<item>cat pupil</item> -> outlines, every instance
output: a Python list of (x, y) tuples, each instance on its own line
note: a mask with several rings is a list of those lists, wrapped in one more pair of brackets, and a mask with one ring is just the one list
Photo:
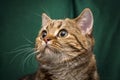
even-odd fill
[(47, 31), (44, 30), (42, 33), (42, 38), (43, 38), (47, 35)]
[[(68, 32), (64, 29), (60, 30), (60, 32), (58, 34), (59, 37), (63, 37), (67, 36)], [(46, 37), (47, 33), (46, 29), (45, 31), (44, 29), (42, 32), (42, 38)]]
[(68, 35), (66, 34), (68, 34), (66, 30), (65, 31), (64, 29), (60, 31), (59, 34), (60, 37), (64, 37)]

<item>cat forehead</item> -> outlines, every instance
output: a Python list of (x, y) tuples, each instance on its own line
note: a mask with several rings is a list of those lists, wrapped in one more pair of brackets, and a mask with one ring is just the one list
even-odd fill
[(66, 20), (53, 20), (51, 21), (46, 24), (47, 25), (42, 28), (47, 29), (53, 29), (51, 28), (58, 29), (63, 28), (63, 27), (68, 25), (66, 24), (68, 24)]
[(64, 20), (60, 19), (58, 20), (52, 20), (49, 22), (44, 26), (43, 27), (41, 31), (46, 30), (47, 30), (48, 33), (52, 35), (57, 35), (58, 33), (61, 29), (65, 29), (68, 30), (69, 29), (68, 22), (67, 23), (66, 19), (62, 19)]

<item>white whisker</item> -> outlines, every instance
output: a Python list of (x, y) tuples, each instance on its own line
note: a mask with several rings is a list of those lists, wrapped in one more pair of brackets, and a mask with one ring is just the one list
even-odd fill
[(23, 36), (27, 42), (28, 41), (31, 45), (32, 44), (35, 42), (33, 42), (24, 36)]
[[(12, 60), (10, 62), (10, 64), (15, 60), (15, 58), (17, 58), (17, 56), (18, 56), (24, 53), (25, 53), (24, 55), (34, 50), (35, 49), (27, 48), (14, 56)], [(30, 49), (31, 49), (31, 50)], [(25, 53), (26, 52), (26, 53)]]
[(30, 57), (37, 53), (37, 51), (33, 52), (29, 54), (28, 55), (24, 60), (23, 63), (23, 72), (24, 70), (25, 64)]
[(3, 53), (5, 54), (14, 53), (22, 51), (25, 51), (23, 50), (27, 48), (25, 47), (30, 48), (30, 44), (24, 44), (26, 45), (22, 45), (10, 51), (6, 52)]
[(26, 47), (30, 46), (30, 44), (24, 44), (26, 45), (22, 45), (12, 50), (15, 50)]
[(34, 15), (39, 16), (41, 17), (42, 16), (38, 13), (34, 13)]
[(6, 53), (14, 53), (23, 51), (30, 50), (32, 48), (30, 47), (27, 48), (19, 49), (9, 52)]

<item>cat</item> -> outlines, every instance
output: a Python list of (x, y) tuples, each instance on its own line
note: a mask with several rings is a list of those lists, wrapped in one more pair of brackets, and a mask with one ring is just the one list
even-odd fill
[(93, 26), (93, 15), (90, 9), (89, 8), (85, 8), (82, 12), (77, 18), (73, 19), (65, 18), (63, 21), (62, 19), (54, 20), (49, 17), (44, 13), (42, 15), (42, 27), (36, 39), (35, 48), (35, 49), (38, 53), (36, 54), (36, 58), (39, 63), (39, 67), (36, 73), (26, 76), (20, 79), (21, 80), (99, 80), (96, 64), (96, 60), (94, 54), (93, 55), (94, 39), (92, 34)]

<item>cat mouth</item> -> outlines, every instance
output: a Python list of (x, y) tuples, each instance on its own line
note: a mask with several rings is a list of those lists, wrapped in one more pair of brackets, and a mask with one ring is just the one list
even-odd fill
[(59, 51), (55, 48), (52, 46), (50, 46), (46, 45), (44, 49), (44, 53), (59, 53)]
[(51, 52), (52, 50), (50, 47), (46, 45), (44, 49), (44, 52)]
[(38, 56), (36, 56), (38, 60), (42, 57), (47, 54), (49, 54), (53, 52), (50, 47), (46, 46), (45, 47), (45, 48), (40, 51), (37, 55)]

